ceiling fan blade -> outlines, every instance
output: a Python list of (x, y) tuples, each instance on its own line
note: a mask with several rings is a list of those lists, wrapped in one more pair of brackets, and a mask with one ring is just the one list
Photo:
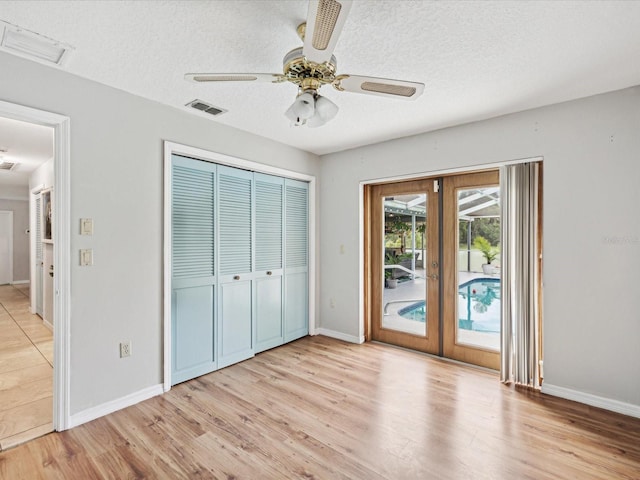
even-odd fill
[(339, 75), (333, 83), (336, 90), (375, 95), (411, 100), (418, 98), (424, 92), (424, 84), (415, 82), (354, 75)]
[(279, 83), (287, 80), (285, 78), (282, 74), (247, 73), (189, 73), (184, 76), (185, 80), (192, 81), (198, 83), (233, 82), (260, 82)]
[(310, 0), (304, 41), (303, 53), (307, 60), (317, 63), (322, 63), (330, 61), (337, 42), (352, 4), (352, 0)]

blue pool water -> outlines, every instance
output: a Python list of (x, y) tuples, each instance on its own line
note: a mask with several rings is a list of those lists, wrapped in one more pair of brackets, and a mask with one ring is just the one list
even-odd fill
[[(458, 308), (459, 320), (458, 325), (461, 329), (492, 333), (500, 333), (500, 279), (484, 278), (469, 281), (459, 286), (458, 293)], [(398, 314), (403, 317), (414, 321), (425, 322), (425, 302), (421, 301), (410, 305), (399, 310)]]

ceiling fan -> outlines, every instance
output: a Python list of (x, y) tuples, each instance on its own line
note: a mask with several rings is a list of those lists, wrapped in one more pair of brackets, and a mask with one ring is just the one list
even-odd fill
[(229, 82), (260, 82), (281, 83), (290, 82), (298, 86), (298, 97), (285, 113), (295, 126), (319, 127), (337, 115), (338, 106), (325, 97), (319, 96), (318, 91), (323, 85), (331, 85), (339, 91), (343, 91), (412, 100), (420, 96), (424, 89), (424, 84), (413, 82), (356, 75), (336, 74), (337, 62), (333, 52), (352, 4), (352, 0), (310, 0), (307, 21), (298, 26), (297, 33), (304, 43), (303, 47), (295, 48), (284, 56), (282, 74), (248, 73), (190, 73), (185, 75), (186, 80), (202, 83)]

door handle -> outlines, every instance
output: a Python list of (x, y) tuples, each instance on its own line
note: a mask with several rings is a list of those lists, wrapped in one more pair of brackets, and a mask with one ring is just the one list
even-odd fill
[(268, 271), (267, 270), (266, 275), (271, 276), (272, 275), (272, 271)]
[(432, 267), (436, 268), (437, 266), (438, 268), (438, 262), (434, 262), (436, 261), (432, 262)]
[(232, 278), (235, 280), (240, 280), (240, 276), (238, 275), (236, 275)]

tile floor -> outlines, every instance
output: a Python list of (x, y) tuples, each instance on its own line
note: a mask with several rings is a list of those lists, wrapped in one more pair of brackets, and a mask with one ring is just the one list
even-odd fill
[(31, 314), (29, 310), (29, 285), (0, 285), (0, 450), (4, 450), (52, 431), (53, 399), (53, 335), (51, 329), (47, 328), (39, 316)]

